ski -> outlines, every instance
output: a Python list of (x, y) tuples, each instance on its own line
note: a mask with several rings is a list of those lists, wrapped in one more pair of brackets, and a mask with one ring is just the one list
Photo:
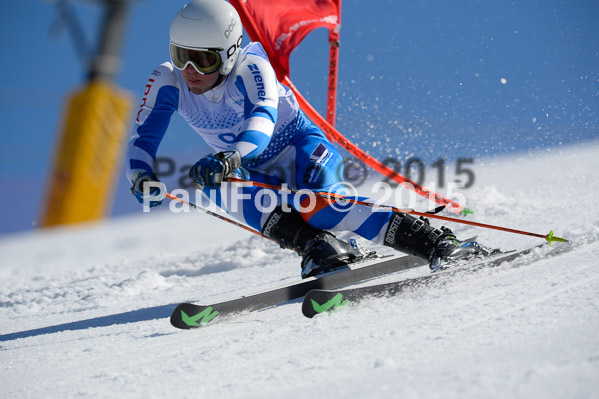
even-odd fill
[[(425, 285), (443, 278), (461, 273), (474, 271), (479, 269), (498, 266), (506, 262), (509, 262), (526, 255), (533, 254), (540, 248), (546, 246), (546, 244), (540, 245), (517, 251), (506, 252), (472, 262), (450, 268), (420, 277), (402, 280), (394, 282), (354, 288), (342, 289), (316, 289), (308, 292), (304, 298), (302, 305), (302, 312), (306, 317), (311, 318), (322, 313), (338, 309), (352, 303), (368, 297), (380, 297), (397, 295), (407, 289)], [(539, 255), (536, 259), (541, 259)]]
[(323, 290), (329, 290), (353, 284), (373, 278), (392, 273), (416, 267), (427, 265), (427, 261), (411, 255), (390, 255), (373, 258), (347, 265), (340, 269), (319, 276), (307, 278), (287, 285), (250, 295), (210, 305), (198, 305), (190, 303), (180, 303), (171, 314), (170, 322), (175, 327), (183, 329), (196, 328), (228, 315), (242, 312), (258, 310), (277, 305), (300, 298), (310, 291), (318, 289)]

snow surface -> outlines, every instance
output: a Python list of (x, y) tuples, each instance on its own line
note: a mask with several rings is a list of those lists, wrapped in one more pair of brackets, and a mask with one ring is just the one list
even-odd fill
[[(599, 253), (598, 174), (599, 141), (581, 145), (476, 162), (476, 184), (466, 192), (473, 220), (546, 234), (550, 230), (573, 241), (573, 250), (519, 267), (503, 266), (454, 278), (448, 283), (422, 287), (391, 298), (370, 299), (347, 309), (309, 319), (301, 315), (301, 301), (220, 321), (200, 329), (181, 331), (170, 326), (167, 318), (176, 303), (186, 300), (206, 304), (292, 282), (299, 277), (299, 258), (258, 237), (203, 214), (159, 212), (119, 218), (87, 226), (16, 234), (0, 238), (0, 398), (95, 397), (289, 398), (440, 397), (580, 398), (599, 397), (599, 271), (596, 257)], [(478, 234), (480, 242), (503, 248), (522, 248), (538, 243), (539, 239), (458, 225), (449, 225), (463, 237)], [(381, 278), (381, 282), (428, 273), (425, 268)]]

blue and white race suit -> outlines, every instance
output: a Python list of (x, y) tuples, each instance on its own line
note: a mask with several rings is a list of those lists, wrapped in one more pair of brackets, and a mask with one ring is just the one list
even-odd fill
[[(193, 94), (188, 88), (180, 71), (167, 62), (160, 65), (152, 73), (145, 88), (143, 102), (137, 114), (135, 127), (128, 145), (126, 170), (129, 180), (138, 171), (153, 171), (158, 147), (165, 134), (172, 114), (176, 111), (216, 152), (236, 150), (241, 154), (242, 165), (235, 173), (246, 179), (278, 185), (285, 183), (292, 189), (304, 189), (320, 192), (334, 190), (343, 179), (343, 161), (341, 156), (320, 130), (301, 111), (291, 90), (277, 81), (275, 73), (260, 43), (250, 43), (241, 50), (233, 69), (223, 82), (211, 90), (200, 95)], [(375, 212), (369, 207), (352, 207), (350, 212), (322, 204), (302, 215), (307, 222), (318, 228), (339, 231), (353, 231), (370, 240), (381, 242), (391, 216), (390, 212), (381, 211)], [(205, 196), (234, 217), (260, 231), (273, 208), (261, 204), (267, 196), (259, 193), (259, 188), (247, 187), (244, 203), (231, 206), (219, 190), (204, 188)], [(288, 199), (277, 194), (279, 203)], [(290, 205), (301, 211), (293, 201), (289, 201)]]

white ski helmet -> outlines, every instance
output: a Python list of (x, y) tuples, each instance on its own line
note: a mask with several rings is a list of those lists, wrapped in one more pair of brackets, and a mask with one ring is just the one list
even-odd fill
[(223, 75), (227, 75), (233, 68), (241, 46), (243, 34), (243, 28), (239, 15), (233, 6), (224, 0), (196, 0), (185, 5), (174, 18), (170, 30), (170, 50), (171, 60), (174, 66), (181, 70), (185, 69), (190, 62), (200, 74), (209, 74), (218, 71)]

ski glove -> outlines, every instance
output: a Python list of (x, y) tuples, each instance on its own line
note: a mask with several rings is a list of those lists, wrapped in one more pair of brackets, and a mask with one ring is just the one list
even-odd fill
[(231, 173), (241, 166), (241, 157), (238, 151), (226, 151), (212, 154), (200, 160), (189, 170), (189, 175), (195, 187), (200, 191), (205, 187), (213, 188), (219, 187), (222, 181)]
[(166, 196), (166, 186), (156, 178), (154, 174), (150, 172), (145, 171), (143, 172), (136, 172), (133, 176), (133, 185), (130, 190), (137, 200), (145, 206), (154, 207), (160, 205)]

